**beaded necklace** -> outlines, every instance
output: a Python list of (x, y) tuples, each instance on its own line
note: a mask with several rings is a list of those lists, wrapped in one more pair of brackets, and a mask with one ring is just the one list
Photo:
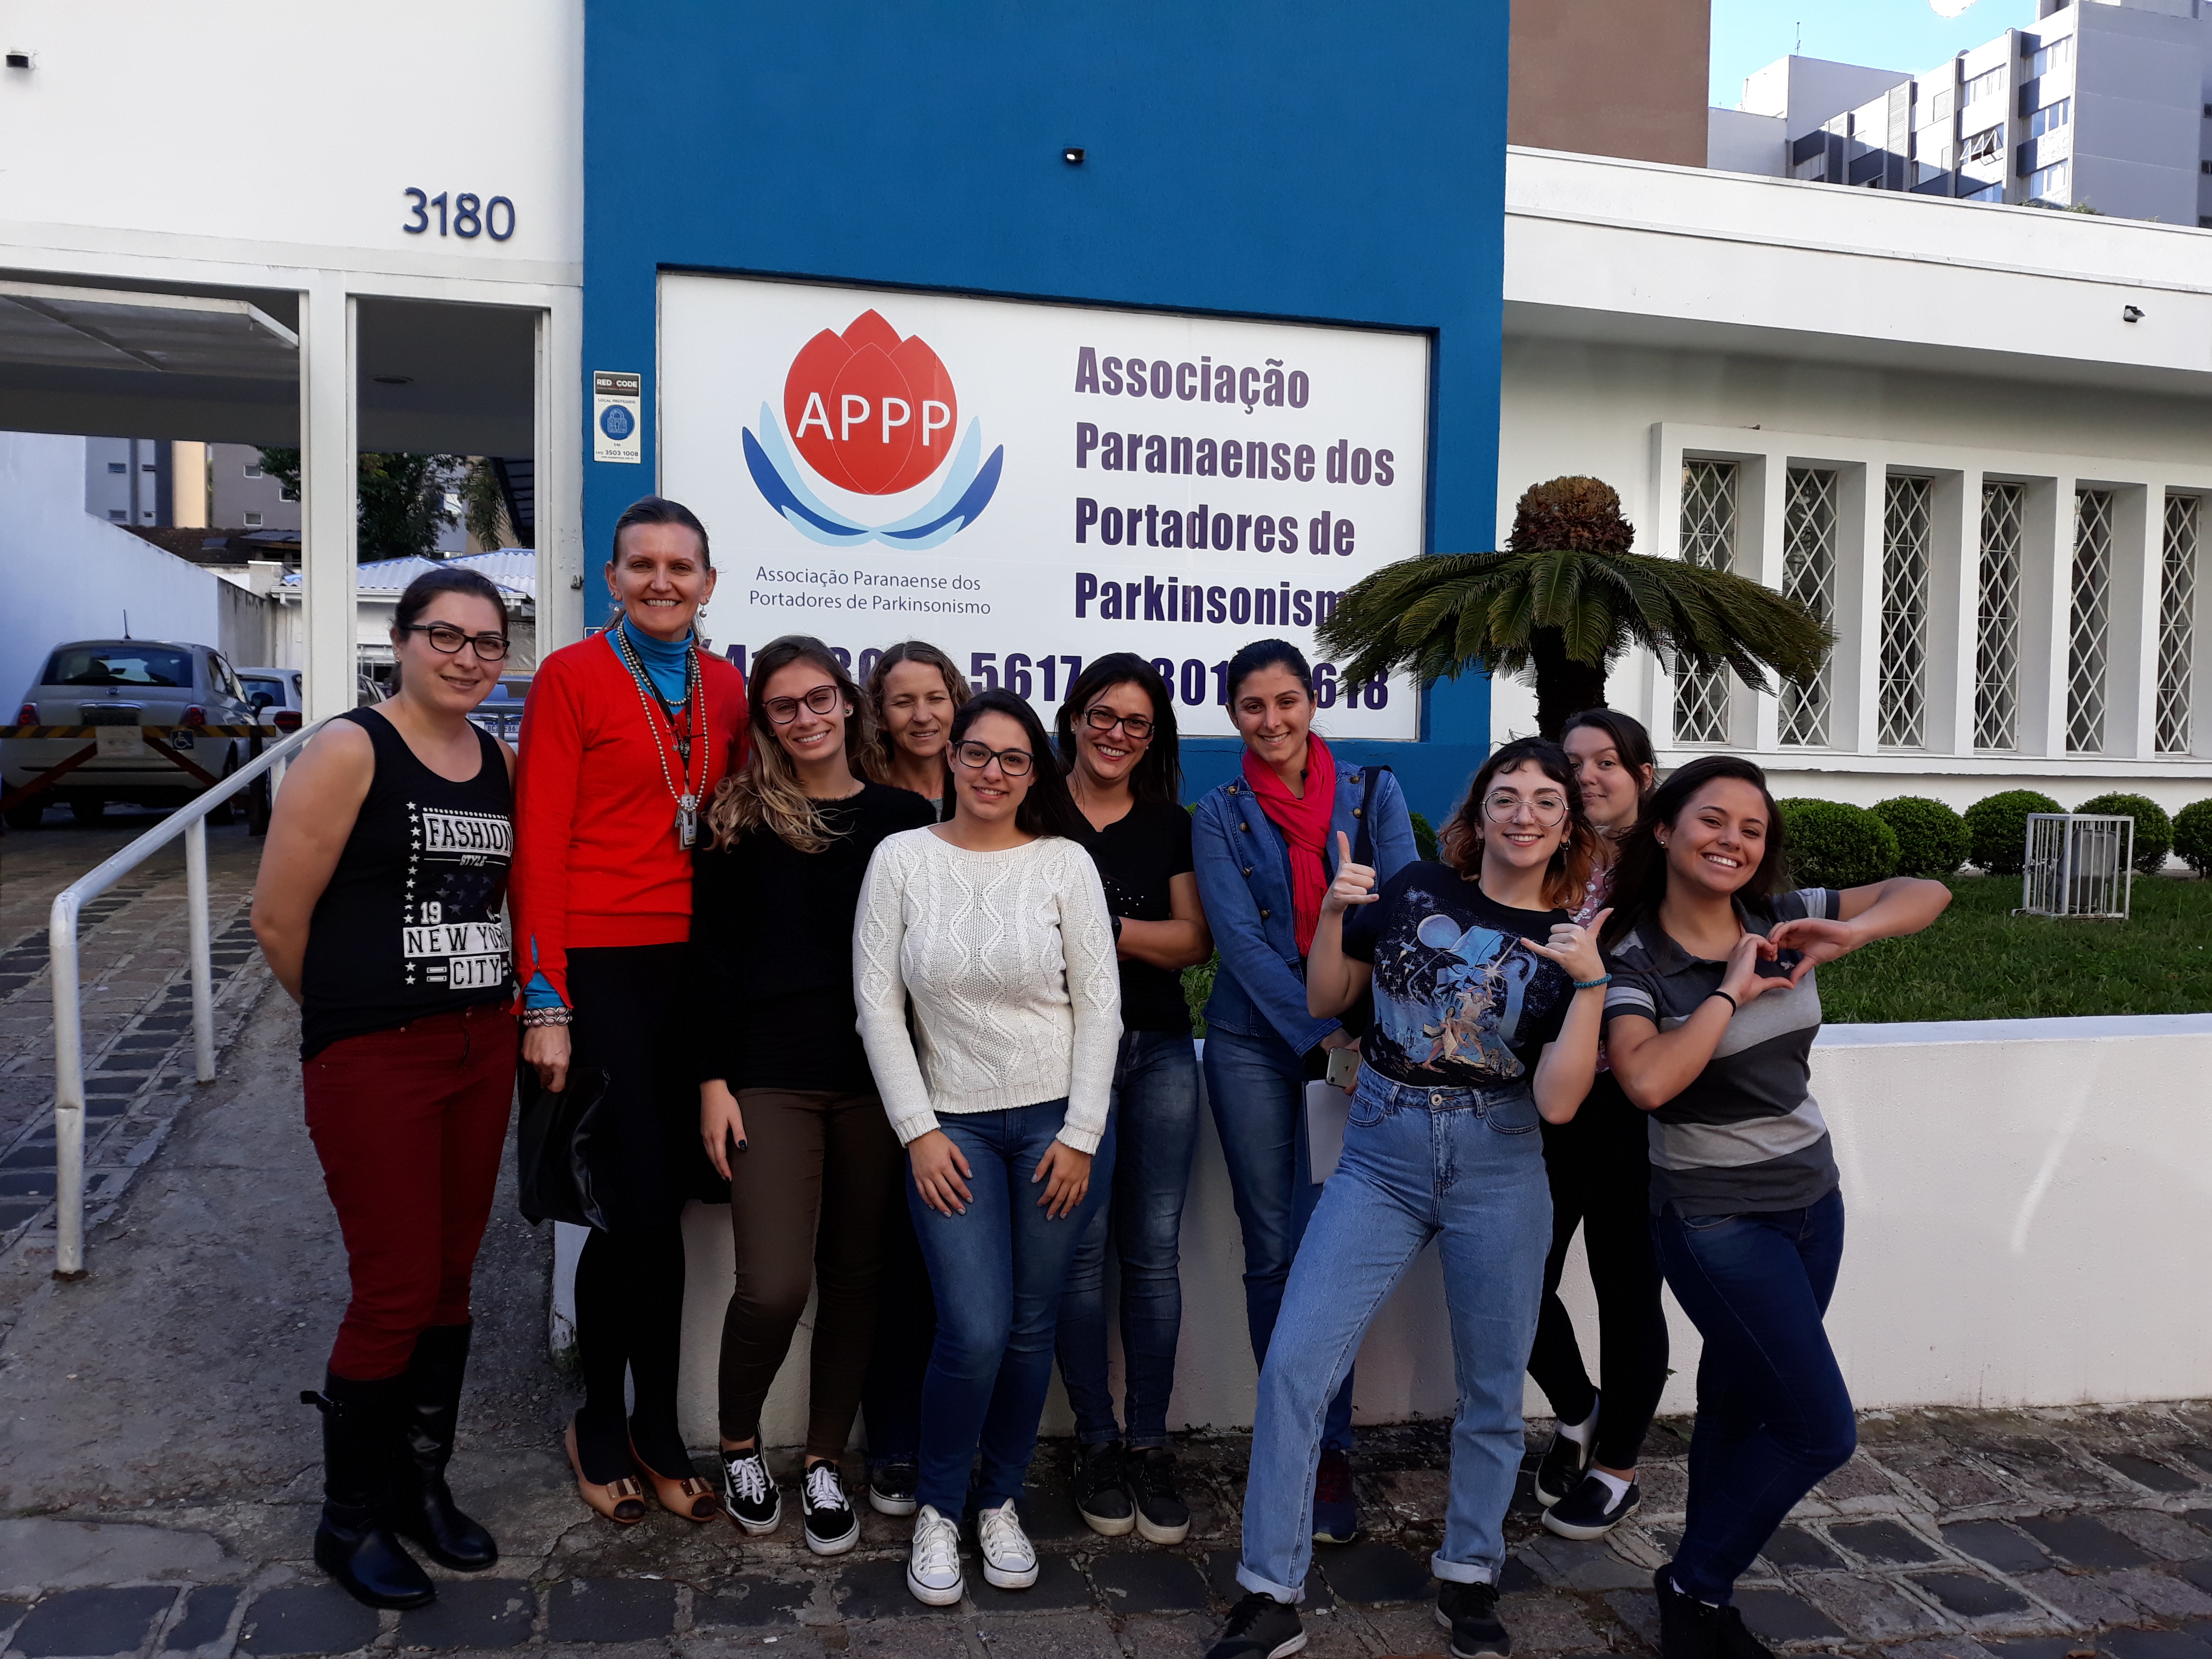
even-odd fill
[[(680, 849), (690, 851), (696, 843), (697, 812), (710, 765), (711, 734), (704, 713), (703, 678), (699, 666), (696, 632), (686, 647), (686, 678), (687, 731), (678, 730), (672, 708), (648, 692), (649, 678), (623, 624), (619, 620), (611, 629), (618, 654), (630, 672), (653, 737), (655, 752), (669, 793), (677, 804), (675, 827)], [(654, 706), (659, 705), (678, 757), (677, 773), (672, 776), (659, 722), (653, 720)], [(701, 757), (697, 785), (690, 780), (692, 735), (698, 738)]]

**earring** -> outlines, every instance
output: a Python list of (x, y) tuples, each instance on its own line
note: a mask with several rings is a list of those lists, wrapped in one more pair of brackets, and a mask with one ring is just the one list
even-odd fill
[(696, 614), (699, 617), (703, 619), (708, 611), (706, 605), (702, 603), (698, 608)]

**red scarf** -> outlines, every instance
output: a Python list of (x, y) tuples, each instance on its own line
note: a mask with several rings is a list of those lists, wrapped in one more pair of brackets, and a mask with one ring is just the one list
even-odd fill
[(1304, 795), (1294, 796), (1273, 769), (1261, 763), (1248, 748), (1243, 760), (1243, 775), (1267, 817), (1282, 834), (1286, 844), (1292, 891), (1295, 937), (1301, 957), (1310, 952), (1330, 878), (1327, 858), (1336, 797), (1336, 769), (1329, 749), (1319, 734), (1310, 734)]

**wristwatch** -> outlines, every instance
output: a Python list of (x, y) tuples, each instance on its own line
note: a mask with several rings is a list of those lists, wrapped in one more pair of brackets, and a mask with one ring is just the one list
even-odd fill
[(1117, 915), (1110, 916), (1111, 929), (1114, 941), (1118, 946), (1122, 933), (1123, 918)]

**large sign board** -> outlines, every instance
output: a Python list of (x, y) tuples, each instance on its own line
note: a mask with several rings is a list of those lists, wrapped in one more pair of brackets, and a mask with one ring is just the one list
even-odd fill
[(1048, 722), (1081, 665), (1116, 650), (1152, 659), (1173, 689), (1186, 734), (1232, 734), (1223, 698), (1227, 659), (1249, 640), (1286, 637), (1314, 657), (1325, 732), (1351, 738), (1413, 738), (1418, 702), (1408, 682), (1349, 685), (1314, 650), (1312, 629), (1356, 580), (1424, 548), (1429, 344), (1409, 334), (672, 273), (659, 285), (659, 450), (662, 491), (690, 505), (708, 526), (720, 579), (704, 632), (739, 661), (786, 632), (817, 634), (864, 674), (884, 646), (917, 636), (945, 647), (981, 686), (1000, 684), (1032, 700)]

